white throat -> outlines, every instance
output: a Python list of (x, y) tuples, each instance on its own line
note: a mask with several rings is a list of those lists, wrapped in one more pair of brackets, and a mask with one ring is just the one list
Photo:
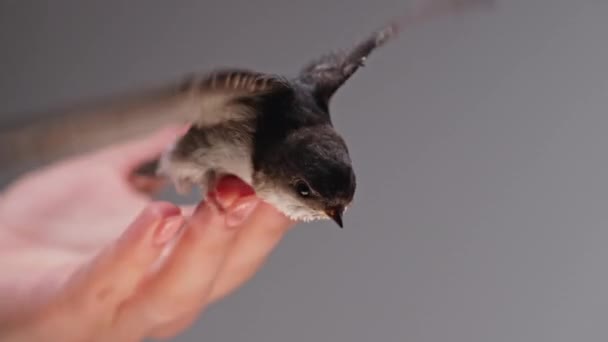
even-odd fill
[(291, 194), (286, 193), (278, 189), (256, 189), (257, 196), (280, 211), (293, 220), (307, 222), (318, 220), (330, 219), (324, 212), (311, 209), (301, 202)]

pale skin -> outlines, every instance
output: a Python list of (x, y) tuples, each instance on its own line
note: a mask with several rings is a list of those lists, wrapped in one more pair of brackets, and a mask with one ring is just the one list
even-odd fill
[[(130, 171), (143, 161), (158, 154), (184, 130), (178, 127), (166, 129), (150, 136), (55, 164), (22, 177), (0, 195), (0, 341), (103, 341), (134, 342), (149, 338), (165, 338), (175, 336), (190, 326), (208, 305), (231, 293), (252, 277), (265, 261), (284, 235), (295, 223), (272, 207), (260, 201), (246, 185), (234, 178), (224, 178), (210, 195), (213, 201), (204, 201), (195, 208), (182, 208), (167, 202), (151, 201), (148, 194), (156, 189), (158, 184), (148, 179), (129, 178)], [(169, 250), (169, 254), (161, 258), (161, 252)]]

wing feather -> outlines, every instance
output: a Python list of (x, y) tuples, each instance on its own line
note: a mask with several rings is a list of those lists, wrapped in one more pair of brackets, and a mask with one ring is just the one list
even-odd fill
[(194, 74), (181, 81), (150, 89), (105, 99), (92, 103), (77, 106), (59, 111), (38, 114), (34, 118), (0, 127), (0, 164), (4, 168), (23, 168), (23, 165), (39, 165), (58, 159), (93, 150), (109, 144), (135, 138), (171, 124), (189, 123), (198, 126), (212, 125), (225, 120), (235, 120), (255, 113), (238, 99), (262, 97), (270, 94), (287, 95), (290, 90), (289, 84), (284, 78), (274, 75), (242, 69), (225, 68), (202, 74)]
[(409, 11), (402, 16), (393, 20), (382, 28), (374, 32), (348, 50), (339, 50), (324, 55), (310, 62), (301, 70), (299, 78), (302, 82), (312, 85), (315, 90), (315, 94), (322, 104), (327, 106), (331, 98), (338, 89), (361, 67), (372, 52), (397, 36), (403, 30), (410, 27), (441, 15), (449, 14), (478, 7), (489, 7), (494, 4), (494, 0), (423, 0), (421, 4), (416, 5)]

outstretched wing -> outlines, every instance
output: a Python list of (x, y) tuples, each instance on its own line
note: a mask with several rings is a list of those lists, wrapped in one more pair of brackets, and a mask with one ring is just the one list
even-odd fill
[(302, 82), (312, 85), (315, 90), (315, 94), (322, 104), (327, 105), (335, 92), (362, 66), (372, 51), (382, 46), (396, 36), (401, 31), (406, 28), (443, 14), (448, 14), (478, 6), (484, 5), (488, 6), (493, 4), (493, 0), (423, 0), (422, 4), (415, 6), (403, 16), (392, 21), (382, 29), (376, 31), (347, 51), (337, 51), (324, 55), (308, 64), (301, 70), (299, 78)]
[(37, 119), (0, 127), (0, 164), (5, 168), (14, 168), (21, 169), (25, 165), (32, 166), (95, 149), (106, 145), (146, 134), (168, 124), (191, 123), (198, 126), (210, 125), (251, 113), (243, 99), (262, 97), (274, 94), (287, 95), (290, 88), (286, 81), (278, 76), (246, 70), (226, 68), (198, 76), (190, 76), (186, 80), (135, 93), (116, 97), (58, 112), (38, 115)]
[(192, 76), (182, 86), (182, 90), (190, 100), (190, 104), (193, 108), (189, 120), (196, 126), (208, 126), (232, 120), (238, 120), (251, 115), (255, 115), (257, 110), (254, 106), (257, 100), (270, 97), (280, 97), (287, 98), (293, 91), (288, 81), (283, 77), (277, 75), (264, 73), (243, 69), (220, 69), (202, 77)]

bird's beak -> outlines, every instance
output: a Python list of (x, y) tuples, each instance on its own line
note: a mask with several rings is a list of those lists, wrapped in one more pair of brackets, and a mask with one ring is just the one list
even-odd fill
[(343, 206), (338, 206), (334, 207), (331, 207), (327, 209), (326, 209), (325, 213), (341, 228), (343, 228), (343, 223), (342, 219), (343, 213), (345, 209)]

